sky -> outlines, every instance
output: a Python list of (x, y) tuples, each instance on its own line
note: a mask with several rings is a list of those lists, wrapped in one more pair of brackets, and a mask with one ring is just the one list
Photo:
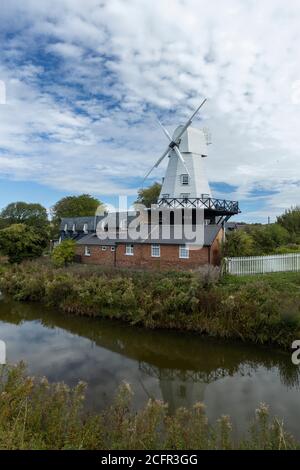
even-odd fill
[[(39, 202), (49, 208), (61, 197), (72, 194), (90, 193), (107, 203), (116, 203), (119, 195), (126, 196), (133, 201), (146, 173), (159, 157), (166, 146), (166, 139), (155, 121), (158, 117), (170, 131), (186, 120), (204, 97), (209, 98), (193, 125), (210, 129), (212, 143), (205, 166), (214, 196), (239, 201), (242, 212), (236, 220), (267, 222), (269, 216), (273, 222), (285, 209), (300, 203), (300, 64), (298, 51), (300, 42), (300, 5), (298, 0), (224, 0), (150, 0), (1, 0), (0, 19), (0, 208), (13, 201)], [(147, 184), (160, 180), (164, 174), (166, 161), (148, 179)]]

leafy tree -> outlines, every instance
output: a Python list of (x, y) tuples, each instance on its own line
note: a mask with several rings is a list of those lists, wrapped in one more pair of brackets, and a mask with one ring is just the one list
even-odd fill
[(44, 237), (34, 228), (23, 224), (14, 224), (4, 229), (0, 230), (0, 252), (4, 255), (8, 257), (10, 263), (19, 263), (25, 259), (30, 259), (40, 257), (46, 245)]
[(283, 227), (276, 223), (274, 224), (266, 225), (250, 229), (250, 235), (253, 237), (256, 254), (260, 255), (272, 253), (279, 247), (288, 243), (290, 237), (288, 231)]
[(226, 240), (224, 245), (223, 250), (224, 255), (228, 257), (241, 256), (249, 256), (253, 255), (254, 243), (253, 238), (247, 233), (243, 230), (237, 230), (226, 234)]
[(28, 203), (21, 201), (8, 204), (0, 213), (0, 228), (5, 228), (15, 224), (23, 224), (37, 228), (42, 229), (46, 229), (49, 223), (46, 209), (40, 204), (36, 203)]
[(101, 201), (87, 194), (83, 194), (78, 196), (68, 196), (61, 199), (53, 206), (51, 210), (52, 216), (53, 232), (56, 236), (58, 235), (59, 227), (62, 218), (67, 217), (94, 216), (99, 206), (104, 205)]
[(143, 204), (147, 207), (151, 207), (151, 204), (156, 204), (161, 190), (161, 184), (160, 184), (156, 182), (151, 186), (147, 188), (138, 190), (138, 197), (136, 201), (136, 203)]
[(66, 239), (56, 246), (52, 252), (51, 256), (53, 261), (56, 266), (63, 266), (73, 261), (75, 256), (76, 250), (76, 245), (75, 241), (70, 239)]
[(277, 223), (279, 224), (286, 229), (289, 233), (291, 237), (291, 241), (300, 243), (300, 206), (296, 206), (296, 207), (286, 210), (284, 214), (283, 214), (277, 218)]
[(53, 219), (60, 222), (61, 218), (69, 217), (91, 216), (95, 215), (97, 208), (103, 203), (96, 198), (95, 198), (87, 194), (83, 194), (78, 196), (68, 196), (61, 199), (53, 206), (51, 211)]

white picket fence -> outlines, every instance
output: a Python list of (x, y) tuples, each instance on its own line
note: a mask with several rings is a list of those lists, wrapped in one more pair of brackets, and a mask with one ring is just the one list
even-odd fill
[(262, 256), (238, 257), (226, 258), (225, 265), (226, 272), (235, 275), (243, 275), (278, 272), (287, 272), (291, 271), (296, 272), (300, 271), (300, 253), (289, 253), (291, 254), (286, 254)]

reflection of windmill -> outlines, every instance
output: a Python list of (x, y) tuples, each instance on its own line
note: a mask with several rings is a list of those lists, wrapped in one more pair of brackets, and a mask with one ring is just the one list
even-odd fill
[(182, 404), (188, 405), (203, 400), (205, 389), (209, 384), (218, 380), (235, 374), (250, 375), (259, 367), (270, 369), (274, 368), (278, 369), (281, 380), (286, 386), (291, 387), (299, 386), (299, 368), (293, 365), (287, 354), (273, 350), (271, 356), (268, 348), (261, 348), (239, 343), (229, 343), (196, 335), (171, 332), (146, 330), (116, 322), (103, 321), (86, 317), (83, 322), (81, 317), (63, 315), (59, 312), (50, 311), (44, 308), (42, 314), (40, 305), (13, 303), (8, 302), (3, 305), (2, 317), (6, 322), (18, 324), (24, 320), (40, 320), (44, 326), (51, 328), (59, 327), (73, 334), (88, 339), (98, 346), (119, 354), (134, 361), (131, 367), (138, 368), (142, 375), (152, 377), (159, 382), (163, 399), (169, 403), (171, 409)]
[[(209, 384), (231, 375), (227, 367), (218, 367), (199, 370), (185, 370), (162, 368), (156, 367), (145, 362), (140, 362), (139, 368), (143, 373), (152, 377), (156, 377), (159, 381), (161, 391), (164, 402), (168, 403), (170, 412), (174, 412), (178, 407), (185, 406), (191, 407), (197, 402), (204, 402), (206, 388)], [(242, 376), (249, 375), (250, 377), (254, 365), (246, 362), (239, 365), (237, 370)]]
[(162, 395), (163, 401), (168, 403), (169, 411), (173, 412), (178, 408), (182, 406), (186, 406), (190, 407), (197, 402), (201, 402), (204, 401), (204, 396), (207, 385), (212, 382), (224, 377), (228, 376), (228, 371), (221, 369), (217, 369), (210, 372), (189, 370), (167, 369), (163, 369), (144, 362), (139, 362), (139, 369), (145, 374), (158, 379)]

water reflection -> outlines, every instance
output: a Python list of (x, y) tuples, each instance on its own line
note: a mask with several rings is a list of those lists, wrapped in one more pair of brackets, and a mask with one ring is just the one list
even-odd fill
[(23, 359), (28, 363), (30, 373), (47, 376), (52, 380), (63, 380), (73, 386), (80, 378), (89, 383), (88, 400), (89, 407), (98, 409), (108, 404), (121, 381), (126, 380), (132, 384), (135, 394), (135, 405), (140, 406), (149, 397), (156, 397), (168, 402), (171, 413), (179, 406), (188, 406), (198, 401), (205, 401), (209, 417), (212, 421), (222, 414), (231, 414), (238, 429), (243, 429), (253, 411), (261, 401), (269, 403), (274, 413), (283, 416), (294, 434), (300, 435), (298, 423), (300, 419), (299, 400), (299, 368), (292, 364), (289, 355), (280, 351), (224, 341), (219, 341), (190, 334), (145, 330), (128, 326), (121, 323), (86, 318), (66, 316), (39, 306), (2, 301), (0, 305), (0, 339), (6, 340), (8, 358), (11, 363)]

